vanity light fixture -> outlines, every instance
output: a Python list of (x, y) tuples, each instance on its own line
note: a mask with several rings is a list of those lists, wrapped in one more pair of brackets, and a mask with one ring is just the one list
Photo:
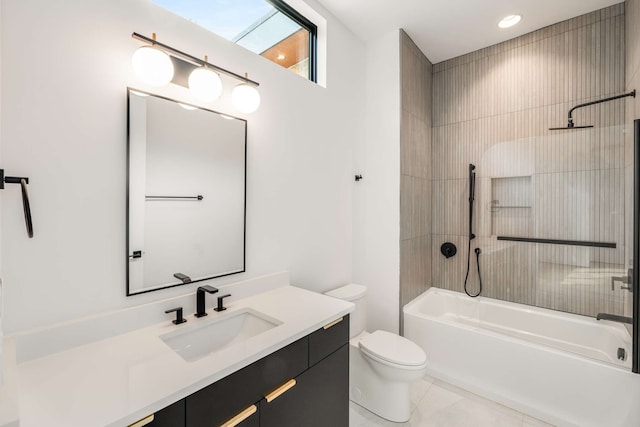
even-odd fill
[(502, 29), (508, 28), (513, 26), (520, 22), (522, 18), (522, 16), (517, 14), (513, 14), (505, 17), (498, 23), (498, 27)]
[[(222, 92), (222, 82), (220, 78), (220, 73), (243, 82), (232, 90), (232, 103), (240, 112), (249, 113), (256, 111), (260, 103), (260, 96), (256, 88), (260, 84), (250, 79), (246, 73), (244, 77), (240, 75), (208, 62), (208, 57), (203, 60), (157, 41), (155, 33), (150, 38), (134, 32), (131, 37), (149, 44), (138, 49), (134, 55), (133, 62), (135, 74), (148, 84), (159, 86), (172, 82), (185, 85), (174, 78), (172, 59), (180, 61), (190, 67), (196, 67), (190, 74), (188, 80), (188, 86), (193, 96), (202, 101), (209, 102), (215, 101)], [(159, 52), (171, 63), (171, 76), (167, 79), (168, 72), (163, 71), (163, 79), (158, 78), (152, 79), (143, 76), (147, 75), (137, 70), (151, 70), (147, 73), (158, 72), (155, 67), (165, 67), (164, 60), (159, 60)], [(147, 56), (147, 50), (154, 50), (153, 56)], [(153, 57), (147, 62), (146, 57)], [(144, 50), (144, 54), (138, 53)]]
[(232, 92), (232, 105), (242, 113), (251, 113), (257, 110), (261, 101), (259, 93), (254, 86), (244, 83), (236, 86)]
[[(222, 92), (222, 82), (219, 74), (204, 66), (192, 70), (188, 80), (189, 88), (194, 97), (205, 102), (212, 102), (219, 98)], [(205, 55), (205, 62), (208, 62), (208, 57)]]
[[(153, 86), (162, 86), (167, 84), (173, 79), (174, 73), (174, 68), (171, 60), (168, 54), (152, 45), (150, 46), (142, 46), (136, 50), (132, 58), (132, 64), (135, 74), (146, 83)], [(151, 40), (155, 43), (156, 35), (154, 32)]]

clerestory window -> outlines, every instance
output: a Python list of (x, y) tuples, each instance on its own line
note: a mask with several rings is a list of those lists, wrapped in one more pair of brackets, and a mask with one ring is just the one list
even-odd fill
[(151, 0), (156, 4), (254, 52), (289, 70), (310, 80), (316, 82), (316, 44), (317, 26), (281, 0)]

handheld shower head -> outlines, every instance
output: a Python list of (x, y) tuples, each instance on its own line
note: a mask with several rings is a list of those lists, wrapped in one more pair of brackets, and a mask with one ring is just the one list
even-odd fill
[(474, 171), (477, 167), (473, 164), (469, 164), (469, 181), (470, 187), (469, 200), (471, 204), (475, 198), (475, 182), (476, 174)]
[(475, 237), (472, 226), (473, 218), (473, 207), (475, 196), (475, 190), (476, 172), (473, 171), (477, 168), (474, 164), (469, 164), (469, 225), (469, 238), (471, 242)]

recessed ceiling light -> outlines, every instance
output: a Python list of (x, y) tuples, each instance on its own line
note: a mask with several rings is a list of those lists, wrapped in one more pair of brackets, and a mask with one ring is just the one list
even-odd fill
[(515, 15), (511, 15), (507, 16), (501, 20), (497, 25), (501, 28), (508, 28), (517, 24), (522, 19), (521, 15), (513, 14)]
[(279, 54), (277, 57), (278, 60), (283, 60), (287, 57), (283, 54)]

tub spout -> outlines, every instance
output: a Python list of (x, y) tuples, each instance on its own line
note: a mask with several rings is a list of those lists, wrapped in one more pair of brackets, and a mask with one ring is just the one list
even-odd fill
[(623, 323), (632, 324), (633, 320), (632, 318), (623, 316), (605, 313), (598, 313), (596, 317), (597, 320), (608, 320)]

